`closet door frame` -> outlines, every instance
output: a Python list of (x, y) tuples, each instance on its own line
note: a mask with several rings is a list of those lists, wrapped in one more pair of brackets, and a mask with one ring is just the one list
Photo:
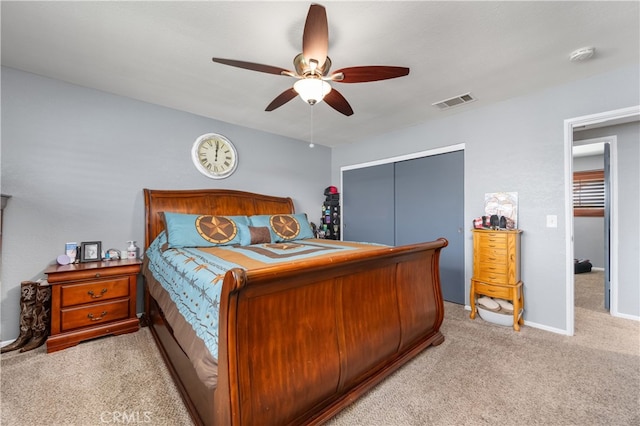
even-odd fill
[[(465, 147), (465, 143), (457, 144), (408, 154), (360, 163), (340, 167), (340, 188), (344, 188), (343, 181), (343, 175), (345, 171), (362, 168), (408, 160), (459, 151), (464, 151)], [(343, 214), (340, 227), (344, 223), (346, 219)], [(340, 204), (343, 205), (342, 192), (340, 193)], [(341, 229), (341, 235), (344, 235), (343, 229)]]
[[(343, 240), (362, 241), (387, 245), (395, 245), (396, 238), (395, 231), (395, 167), (395, 163), (386, 163), (368, 167), (346, 170), (342, 174), (342, 181), (341, 188), (349, 187), (348, 192), (342, 191), (341, 196), (341, 207), (342, 215), (340, 223), (342, 233), (340, 234)], [(345, 218), (355, 218), (356, 220), (350, 221)]]
[[(444, 154), (460, 151), (464, 152), (465, 144), (458, 144), (449, 146), (394, 157), (346, 166), (342, 166), (340, 170), (340, 188), (343, 188), (341, 195), (341, 205), (344, 205), (344, 201), (342, 198), (344, 193), (344, 177), (345, 173), (353, 170), (378, 166), (392, 163), (396, 163)], [(450, 296), (455, 295), (455, 303), (460, 303), (465, 304), (464, 300), (466, 288), (465, 281), (465, 273), (466, 263), (464, 259), (465, 247), (464, 237), (465, 233), (464, 229), (460, 228), (457, 232), (462, 234), (463, 241), (462, 244), (462, 254), (463, 258), (462, 263), (462, 295), (462, 300), (458, 302), (458, 290), (450, 292)], [(344, 208), (341, 222), (341, 226), (350, 222), (348, 215), (348, 210)], [(345, 236), (345, 229), (341, 229), (341, 236)], [(463, 207), (463, 217), (464, 215), (464, 197), (462, 201)]]
[(465, 148), (465, 143), (450, 145), (431, 149), (387, 158), (349, 165), (341, 166), (340, 171), (340, 184), (342, 184), (342, 175), (344, 171), (349, 170), (396, 162), (420, 158), (430, 156), (464, 150)]

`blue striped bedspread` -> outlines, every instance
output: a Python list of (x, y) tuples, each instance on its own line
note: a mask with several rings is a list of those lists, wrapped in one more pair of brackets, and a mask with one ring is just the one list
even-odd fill
[(166, 236), (163, 231), (153, 242), (146, 251), (149, 268), (157, 281), (164, 287), (182, 315), (192, 326), (197, 336), (202, 339), (214, 358), (218, 359), (218, 327), (220, 298), (224, 276), (231, 268), (241, 268), (246, 270), (269, 266), (280, 263), (288, 263), (320, 256), (333, 255), (360, 250), (380, 249), (381, 245), (366, 243), (355, 243), (316, 239), (302, 240), (285, 243), (261, 244), (245, 246), (225, 246), (206, 248), (185, 248), (162, 250), (162, 246), (166, 243)]

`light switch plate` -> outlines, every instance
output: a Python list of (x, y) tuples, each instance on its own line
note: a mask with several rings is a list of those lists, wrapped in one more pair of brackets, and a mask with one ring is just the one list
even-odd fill
[(546, 218), (546, 226), (550, 228), (557, 228), (557, 215), (547, 215)]

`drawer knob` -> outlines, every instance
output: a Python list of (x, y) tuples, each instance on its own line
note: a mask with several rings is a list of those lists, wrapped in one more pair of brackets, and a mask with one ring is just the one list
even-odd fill
[(95, 276), (97, 278), (101, 277), (100, 276), (100, 273), (96, 273)]
[(88, 317), (91, 321), (99, 321), (103, 319), (107, 314), (107, 311), (102, 311), (101, 316), (99, 317), (93, 317), (95, 316), (91, 313), (90, 313), (87, 315)]
[(93, 290), (89, 290), (88, 293), (91, 297), (95, 299), (98, 298), (102, 297), (107, 291), (107, 288), (103, 288), (100, 293), (96, 295)]

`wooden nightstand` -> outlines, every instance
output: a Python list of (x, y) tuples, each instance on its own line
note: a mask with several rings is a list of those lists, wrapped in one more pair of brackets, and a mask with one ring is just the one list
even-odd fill
[(87, 339), (113, 334), (123, 334), (139, 330), (139, 320), (136, 314), (136, 301), (137, 277), (141, 269), (141, 260), (119, 260), (111, 261), (82, 263), (59, 266), (54, 264), (44, 271), (52, 290), (51, 309), (51, 331), (47, 341), (47, 353), (67, 348)]
[(471, 309), (470, 318), (474, 319), (477, 311), (476, 306), (476, 296), (481, 295), (512, 301), (513, 306), (513, 329), (519, 331), (523, 321), (522, 314), (524, 307), (524, 300), (520, 275), (520, 237), (522, 230), (504, 230), (498, 231), (473, 229), (473, 275), (470, 288), (470, 305)]

